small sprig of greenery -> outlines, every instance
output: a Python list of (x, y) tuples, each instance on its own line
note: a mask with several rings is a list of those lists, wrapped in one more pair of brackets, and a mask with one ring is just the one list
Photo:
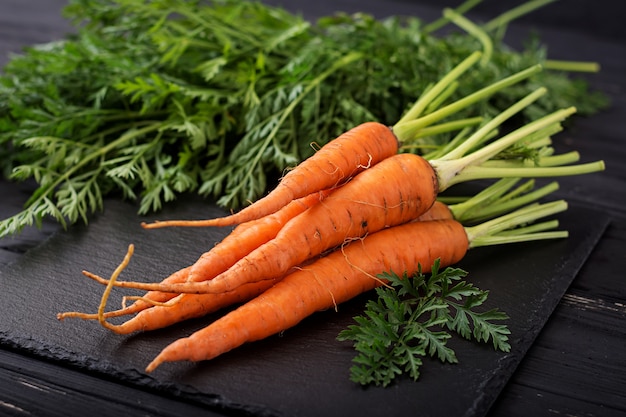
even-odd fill
[(480, 312), (476, 311), (487, 299), (489, 293), (462, 279), (468, 274), (460, 268), (449, 267), (441, 271), (438, 259), (433, 266), (430, 274), (424, 274), (420, 268), (414, 276), (400, 276), (392, 272), (382, 273), (378, 277), (388, 282), (388, 286), (381, 286), (376, 289), (376, 298), (368, 301), (363, 315), (355, 317), (355, 323), (338, 334), (338, 341), (353, 341), (355, 349), (358, 353), (350, 370), (351, 381), (364, 385), (388, 386), (398, 375), (406, 374), (415, 381), (419, 378), (424, 356), (435, 357), (445, 363), (457, 363), (458, 359), (447, 343), (453, 332), (466, 339), (481, 342), (491, 342), (496, 350), (509, 352), (511, 347), (508, 341), (509, 330), (506, 325), (494, 323), (509, 319), (504, 312), (494, 309)]

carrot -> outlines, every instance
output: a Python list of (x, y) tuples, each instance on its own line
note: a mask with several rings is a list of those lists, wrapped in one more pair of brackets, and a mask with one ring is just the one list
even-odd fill
[[(262, 218), (238, 225), (235, 229), (213, 248), (201, 255), (199, 259), (192, 265), (175, 272), (160, 282), (165, 285), (187, 282), (196, 282), (214, 278), (217, 275), (225, 271), (241, 258), (268, 241), (275, 237), (278, 232), (286, 222), (323, 200), (331, 191), (325, 190), (314, 193), (291, 202), (278, 211)], [(150, 291), (130, 306), (105, 313), (106, 318), (115, 317), (137, 313), (156, 304), (164, 303), (176, 297), (178, 293), (155, 291)], [(57, 315), (58, 319), (72, 318), (97, 319), (97, 315), (78, 312), (64, 312)], [(245, 300), (246, 296), (241, 294), (241, 298)], [(231, 297), (235, 303), (237, 298)]]
[(293, 200), (321, 190), (334, 188), (340, 186), (359, 172), (372, 166), (384, 159), (398, 152), (398, 140), (389, 127), (377, 122), (366, 122), (345, 132), (321, 148), (313, 155), (288, 172), (268, 195), (234, 214), (221, 218), (197, 221), (161, 221), (142, 225), (146, 228), (154, 228), (174, 226), (228, 226), (260, 218), (278, 210)]
[(315, 312), (333, 307), (385, 283), (375, 275), (387, 271), (405, 271), (409, 274), (415, 273), (419, 268), (430, 269), (437, 258), (442, 266), (451, 265), (461, 260), (470, 247), (490, 244), (489, 238), (495, 238), (492, 243), (504, 243), (536, 239), (559, 238), (567, 236), (566, 232), (536, 233), (516, 235), (498, 239), (497, 233), (529, 221), (565, 210), (567, 206), (562, 200), (554, 203), (526, 208), (478, 226), (464, 228), (462, 224), (452, 219), (408, 223), (371, 234), (342, 248), (288, 275), (262, 294), (188, 337), (177, 340), (168, 346), (147, 366), (146, 371), (150, 373), (164, 362), (210, 360), (245, 343), (263, 339), (292, 327)]
[(241, 224), (217, 246), (205, 253), (192, 265), (188, 281), (202, 281), (213, 278), (220, 273), (225, 271), (243, 257), (259, 247), (275, 238), (285, 225), (290, 221), (325, 200), (330, 195), (331, 190), (314, 191), (307, 196), (294, 200), (270, 215)]
[[(530, 180), (513, 190), (510, 189), (520, 180), (515, 178), (504, 178), (492, 184), (480, 192), (455, 204), (447, 205), (440, 201), (436, 201), (427, 212), (423, 214), (414, 221), (423, 221), (449, 219), (470, 223), (483, 218), (502, 214), (524, 205), (535, 201), (558, 189), (558, 184), (553, 182), (533, 191), (534, 181)], [(274, 281), (267, 280), (256, 283), (246, 284), (232, 291), (221, 294), (181, 294), (164, 305), (158, 305), (138, 314), (120, 325), (114, 326), (109, 324), (108, 328), (119, 334), (126, 334), (139, 331), (155, 330), (187, 319), (200, 317), (236, 303), (245, 302), (273, 285)], [(97, 314), (88, 315), (81, 313), (73, 316), (85, 319), (99, 319)], [(90, 277), (106, 285), (107, 280), (89, 273)], [(115, 317), (114, 312), (105, 313), (105, 318)], [(157, 294), (172, 294), (155, 292)]]

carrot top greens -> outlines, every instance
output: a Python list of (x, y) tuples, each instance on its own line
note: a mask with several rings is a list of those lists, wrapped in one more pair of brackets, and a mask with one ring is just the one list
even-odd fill
[[(234, 209), (261, 196), (285, 168), (295, 165), (313, 152), (311, 144), (320, 146), (355, 125), (372, 120), (392, 125), (401, 119), (407, 107), (462, 59), (479, 49), (485, 51), (480, 67), (435, 94), (437, 98), (419, 112), (432, 113), (445, 101), (453, 101), (490, 83), (537, 64), (558, 67), (558, 63), (547, 61), (545, 49), (536, 41), (519, 53), (508, 48), (498, 33), (521, 10), (500, 16), (480, 28), (461, 17), (476, 1), (446, 12), (441, 20), (427, 24), (416, 17), (379, 20), (365, 14), (327, 16), (313, 23), (286, 11), (254, 2), (223, 0), (206, 3), (193, 0), (155, 0), (143, 2), (120, 0), (71, 0), (63, 13), (76, 25), (75, 33), (62, 40), (27, 48), (23, 54), (11, 57), (0, 76), (0, 166), (5, 176), (14, 180), (34, 179), (37, 187), (21, 212), (0, 222), (0, 237), (16, 233), (50, 215), (65, 226), (81, 220), (87, 223), (91, 214), (102, 208), (104, 195), (139, 200), (140, 215), (159, 209), (181, 193), (192, 192), (216, 199), (221, 206)], [(579, 113), (594, 112), (605, 104), (602, 96), (590, 93), (582, 81), (565, 79), (561, 73), (545, 70), (513, 88), (502, 89), (491, 99), (454, 112), (454, 121), (444, 120), (437, 126), (425, 126), (408, 146), (415, 153), (435, 150), (452, 139), (452, 131), (490, 117), (542, 84), (552, 92), (522, 111), (527, 120), (576, 104)], [(438, 37), (433, 31), (451, 20), (461, 29)]]

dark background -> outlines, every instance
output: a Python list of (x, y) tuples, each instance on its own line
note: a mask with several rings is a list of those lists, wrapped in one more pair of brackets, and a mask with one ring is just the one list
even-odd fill
[[(601, 73), (585, 76), (593, 87), (606, 93), (613, 100), (610, 108), (590, 118), (578, 118), (557, 148), (561, 152), (576, 149), (588, 160), (605, 159), (608, 168), (603, 174), (559, 180), (563, 188), (557, 194), (580, 206), (604, 212), (611, 217), (611, 223), (586, 263), (573, 282), (522, 362), (492, 407), (490, 416), (619, 416), (626, 415), (626, 287), (625, 282), (626, 250), (626, 142), (626, 31), (624, 25), (624, 2), (604, 0), (561, 0), (544, 7), (514, 24), (508, 32), (511, 45), (519, 45), (531, 31), (536, 31), (547, 44), (550, 57), (556, 59), (586, 60), (600, 62)], [(123, 415), (137, 412), (170, 415), (200, 412), (196, 406), (118, 384), (115, 380), (102, 379), (33, 357), (25, 350), (2, 347), (0, 353), (0, 414), (17, 415), (43, 415), (64, 408), (94, 413), (98, 411)], [(59, 16), (64, 0), (0, 0), (0, 66), (8, 61), (8, 52), (18, 52), (22, 46), (61, 38), (72, 28)], [(310, 20), (326, 14), (329, 7), (347, 12), (367, 11), (379, 16), (414, 13), (428, 20), (438, 17), (442, 6), (457, 6), (458, 1), (342, 0), (329, 1), (271, 0), (270, 4), (281, 4), (291, 10), (299, 10)], [(25, 251), (39, 244), (57, 229), (56, 225), (46, 224), (43, 231), (29, 230), (19, 237), (0, 241), (0, 266), (19, 260)], [(18, 210), (28, 195), (25, 186), (4, 182), (0, 183), (0, 214), (5, 217)], [(474, 18), (486, 20), (520, 3), (507, 0), (486, 0), (469, 15)], [(449, 397), (437, 401), (454, 400), (454, 392)], [(63, 385), (62, 393), (54, 390)]]

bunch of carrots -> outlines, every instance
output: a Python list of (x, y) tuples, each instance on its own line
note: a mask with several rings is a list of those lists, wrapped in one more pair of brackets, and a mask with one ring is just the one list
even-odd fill
[[(519, 179), (584, 174), (604, 170), (603, 161), (579, 164), (577, 152), (555, 156), (550, 137), (562, 129), (561, 122), (576, 111), (572, 108), (560, 110), (520, 127), (500, 134), (503, 124), (547, 92), (541, 87), (490, 120), (447, 120), (459, 109), (485, 99), (541, 70), (535, 66), (488, 86), (452, 104), (443, 105), (457, 79), (481, 58), (479, 51), (467, 58), (436, 84), (429, 88), (392, 128), (376, 122), (366, 122), (342, 134), (285, 174), (275, 189), (266, 196), (233, 215), (207, 220), (174, 220), (143, 224), (144, 228), (236, 226), (228, 236), (191, 265), (156, 283), (117, 280), (135, 250), (130, 244), (126, 257), (108, 279), (85, 271), (86, 276), (106, 285), (97, 314), (70, 312), (58, 314), (59, 319), (70, 317), (98, 320), (104, 327), (121, 334), (157, 329), (236, 304), (242, 304), (203, 329), (166, 347), (145, 369), (149, 373), (165, 362), (210, 360), (247, 342), (263, 339), (289, 328), (317, 311), (334, 308), (356, 296), (387, 283), (379, 275), (387, 271), (413, 273), (431, 268), (436, 262), (445, 267), (459, 262), (471, 247), (566, 237), (568, 232), (557, 230), (557, 220), (536, 221), (567, 209), (566, 202), (535, 203), (558, 187), (553, 182), (535, 191), (533, 179), (516, 188)], [(458, 183), (480, 179), (496, 180), (476, 195), (454, 203), (444, 204), (440, 193)], [(451, 141), (423, 155), (407, 152), (418, 137), (437, 132), (460, 130)], [(113, 311), (106, 311), (107, 298), (114, 287), (140, 289), (148, 292), (132, 304)], [(122, 324), (112, 324), (108, 318), (134, 315)]]

